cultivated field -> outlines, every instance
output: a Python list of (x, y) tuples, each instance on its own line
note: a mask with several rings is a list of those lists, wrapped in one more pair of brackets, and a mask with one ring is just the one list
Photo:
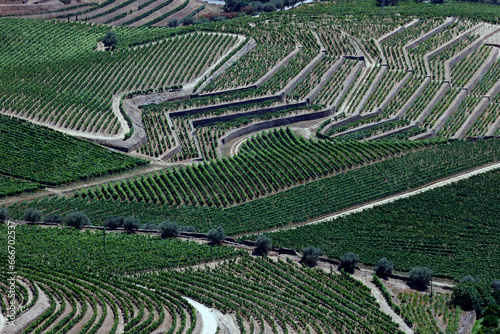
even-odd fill
[[(476, 318), (487, 319), (475, 303), (473, 314), (449, 293), (468, 274), (470, 284), (486, 283), (490, 304), (499, 303), (488, 282), (500, 278), (499, 207), (500, 172), (493, 170), (468, 178), (460, 175), (500, 163), (500, 7), (454, 2), (449, 6), (403, 1), (397, 6), (378, 7), (366, 0), (353, 5), (349, 0), (327, 1), (278, 12), (171, 28), (169, 22), (221, 11), (220, 7), (193, 0), (109, 0), (99, 3), (81, 2), (5, 3), (0, 4), (0, 53), (0, 220), (8, 225), (0, 228), (1, 307), (0, 332), (10, 333), (368, 333), (469, 333)], [(413, 285), (408, 272), (418, 266), (432, 267), (437, 284)], [(387, 279), (372, 278), (372, 267), (385, 256), (398, 272)], [(264, 233), (273, 240), (268, 256), (256, 256), (254, 241)], [(299, 253), (309, 246), (320, 247), (322, 255), (311, 268)], [(350, 252), (358, 254), (361, 265), (353, 271), (344, 266), (342, 257)], [(6, 327), (10, 300), (15, 300), (15, 327)], [(106, 47), (101, 40), (112, 30), (118, 38), (114, 46)], [(454, 179), (461, 181), (431, 190), (431, 184)], [(385, 198), (408, 193), (412, 196), (386, 204)], [(229, 237), (214, 241), (218, 226)], [(383, 204), (357, 213), (356, 208), (371, 204)], [(89, 227), (76, 226), (77, 216)], [(16, 284), (7, 280), (15, 270)]]

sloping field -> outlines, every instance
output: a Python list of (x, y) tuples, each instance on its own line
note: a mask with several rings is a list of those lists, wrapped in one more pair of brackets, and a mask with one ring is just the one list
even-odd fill
[[(46, 23), (41, 21), (2, 19), (0, 23), (3, 43), (2, 52), (7, 56), (2, 58), (0, 86), (2, 91), (0, 106), (1, 113), (25, 119), (59, 129), (64, 132), (82, 136), (101, 138), (122, 138), (130, 129), (120, 110), (119, 96), (125, 93), (150, 89), (160, 90), (168, 87), (185, 84), (193, 81), (233, 47), (239, 41), (235, 35), (192, 33), (136, 47), (127, 47), (113, 53), (95, 51), (97, 39), (102, 38), (107, 29), (101, 26), (92, 26), (70, 23)], [(187, 66), (178, 61), (195, 50), (200, 50)], [(24, 38), (14, 39), (22, 30)], [(80, 71), (73, 71), (77, 63)], [(126, 39), (126, 29), (121, 35)]]

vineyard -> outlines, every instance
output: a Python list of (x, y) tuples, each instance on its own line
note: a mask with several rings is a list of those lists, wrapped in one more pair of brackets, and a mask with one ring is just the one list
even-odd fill
[[(321, 331), (327, 328), (344, 329), (357, 332), (374, 331), (398, 333), (397, 326), (381, 311), (367, 288), (347, 275), (333, 275), (307, 268), (302, 268), (291, 262), (256, 259), (227, 247), (217, 247), (173, 240), (164, 240), (143, 236), (108, 233), (106, 240), (109, 246), (105, 257), (100, 256), (103, 237), (97, 233), (21, 226), (17, 231), (24, 256), (20, 265), (23, 269), (18, 285), (19, 291), (20, 316), (42, 298), (48, 299), (49, 307), (23, 333), (30, 333), (83, 330), (95, 333), (131, 331), (135, 333), (151, 333), (170, 325), (170, 333), (193, 332), (197, 320), (193, 309), (181, 296), (194, 298), (221, 311), (235, 322), (242, 333), (263, 330), (279, 333), (284, 331), (301, 332), (309, 330)], [(166, 270), (155, 274), (139, 272), (144, 269), (169, 268), (173, 264), (168, 258), (177, 259), (175, 266), (192, 264), (209, 260), (226, 259), (216, 267), (203, 269)], [(136, 254), (142, 254), (147, 248), (150, 261), (137, 261)], [(77, 244), (88, 257), (71, 251)], [(162, 254), (170, 254), (162, 263), (156, 261)], [(136, 273), (129, 276), (118, 276), (117, 273)], [(2, 239), (6, 239), (6, 229), (2, 227)], [(29, 242), (36, 235), (38, 243)], [(6, 252), (2, 250), (2, 259), (6, 259)], [(50, 243), (57, 236), (58, 244)], [(37, 243), (50, 249), (38, 248)]]
[(329, 256), (338, 258), (346, 252), (356, 250), (363, 262), (373, 264), (383, 257), (391, 258), (398, 270), (408, 271), (417, 265), (432, 267), (437, 275), (458, 279), (470, 274), (478, 275), (485, 278), (491, 278), (500, 276), (499, 258), (496, 251), (499, 229), (498, 222), (498, 196), (497, 191), (500, 180), (500, 172), (494, 171), (441, 188), (431, 190), (413, 197), (317, 225), (311, 225), (272, 234), (273, 241), (276, 245), (298, 249), (313, 244), (320, 248)]
[[(52, 213), (65, 214), (74, 211), (84, 211), (95, 224), (101, 224), (109, 215), (126, 216), (133, 215), (148, 223), (156, 223), (169, 219), (183, 225), (195, 226), (198, 231), (206, 232), (221, 225), (229, 235), (268, 229), (304, 221), (395, 193), (405, 191), (476, 166), (498, 160), (500, 147), (496, 141), (467, 142), (459, 141), (433, 146), (374, 163), (293, 187), (289, 189), (241, 204), (223, 208), (213, 206), (175, 205), (164, 205), (142, 201), (102, 200), (79, 196), (69, 198), (61, 196), (46, 197), (32, 201), (18, 201), (8, 207), (12, 219), (21, 219), (27, 208), (32, 207), (39, 209), (45, 215)], [(236, 177), (228, 173), (218, 172), (219, 177)], [(210, 189), (210, 193), (221, 194), (217, 189)], [(237, 191), (244, 191), (243, 186), (238, 186)], [(109, 189), (109, 184), (103, 189)], [(186, 193), (185, 198), (190, 198)]]
[[(8, 289), (15, 288), (16, 333), (198, 333), (210, 326), (211, 333), (339, 333), (458, 333), (466, 316), (443, 289), (434, 295), (414, 290), (407, 273), (418, 265), (431, 268), (438, 279), (457, 281), (469, 274), (489, 281), (500, 278), (499, 237), (500, 171), (494, 170), (429, 191), (430, 185), (500, 162), (500, 7), (481, 3), (400, 0), (398, 5), (376, 6), (373, 0), (330, 0), (306, 4), (273, 12), (256, 10), (262, 3), (253, 2), (238, 13), (200, 0), (114, 0), (79, 2), (0, 0), (0, 222), (0, 245), (0, 333), (9, 306)], [(393, 262), (397, 272), (385, 281), (366, 271), (384, 257)], [(317, 269), (298, 261), (308, 246), (318, 247), (322, 257)], [(105, 230), (111, 217), (127, 217), (142, 229)], [(269, 256), (258, 256), (251, 246), (264, 233), (273, 240)], [(350, 252), (357, 253), (363, 270), (341, 271), (343, 257)], [(94, 226), (80, 230), (64, 226), (83, 212)], [(359, 212), (359, 207), (411, 192), (411, 196)], [(16, 256), (16, 281), (10, 281), (6, 263)], [(177, 225), (197, 231), (162, 238)], [(216, 323), (208, 326), (198, 303), (206, 308)], [(222, 243), (212, 239), (219, 230), (231, 237)], [(15, 225), (15, 254), (9, 251)], [(334, 220), (331, 215), (357, 211)], [(61, 218), (62, 224), (46, 223)]]

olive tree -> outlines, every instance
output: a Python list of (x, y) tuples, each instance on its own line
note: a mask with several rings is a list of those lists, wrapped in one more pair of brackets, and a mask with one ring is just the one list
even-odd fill
[(319, 257), (322, 253), (320, 249), (312, 246), (310, 246), (303, 249), (302, 254), (301, 262), (307, 265), (312, 267), (316, 265), (319, 259)]
[(223, 228), (219, 226), (219, 227), (216, 228), (209, 231), (207, 235), (208, 240), (213, 244), (218, 244), (223, 241), (224, 241), (226, 237), (225, 232)]
[(44, 223), (58, 224), (58, 225), (62, 224), (64, 219), (63, 218), (60, 214), (54, 213), (53, 213), (44, 217), (43, 222), (44, 220)]
[(128, 216), (130, 217), (125, 218), (122, 227), (129, 233), (133, 233), (139, 228), (140, 224), (140, 220), (139, 218), (135, 218), (132, 216)]
[(121, 216), (110, 216), (112, 217), (108, 217), (103, 224), (103, 226), (111, 230), (113, 230), (119, 227), (122, 227), (124, 222), (124, 220), (125, 218)]
[(8, 210), (6, 208), (2, 207), (0, 207), (0, 223), (3, 223), (9, 220), (10, 216)]
[(489, 304), (494, 302), (491, 292), (490, 285), (486, 282), (474, 280), (461, 280), (453, 289), (452, 298), (453, 304), (460, 306), (461, 309), (466, 310), (475, 310), (479, 318), (483, 315), (486, 308)]
[(113, 31), (108, 31), (104, 37), (103, 37), (102, 41), (105, 46), (109, 48), (114, 49), (118, 43), (119, 39), (117, 34)]
[(256, 243), (255, 253), (260, 254), (267, 254), (268, 251), (272, 249), (272, 240), (268, 237), (265, 235), (261, 235), (257, 238)]
[(33, 223), (40, 222), (42, 218), (42, 214), (41, 213), (38, 209), (30, 207), (25, 212), (23, 216), (23, 220), (29, 222), (29, 223)]
[(389, 261), (385, 258), (383, 258), (378, 261), (377, 265), (373, 269), (375, 273), (378, 277), (386, 277), (392, 274), (393, 266), (394, 268), (394, 263), (390, 261)]
[(82, 226), (86, 226), (90, 225), (90, 220), (87, 215), (81, 212), (77, 211), (69, 213), (65, 216), (65, 222), (67, 226), (74, 227), (78, 229), (84, 227)]
[(409, 283), (413, 285), (418, 288), (424, 288), (428, 285), (432, 278), (433, 272), (434, 274), (433, 270), (427, 267), (420, 267), (420, 266), (412, 269), (409, 274)]
[(350, 252), (346, 254), (340, 259), (340, 268), (343, 269), (348, 272), (352, 272), (356, 269), (358, 265), (359, 259), (358, 255), (352, 252)]
[(178, 224), (174, 222), (168, 221), (166, 221), (161, 224), (160, 229), (161, 238), (173, 237), (177, 236), (180, 232), (180, 228)]

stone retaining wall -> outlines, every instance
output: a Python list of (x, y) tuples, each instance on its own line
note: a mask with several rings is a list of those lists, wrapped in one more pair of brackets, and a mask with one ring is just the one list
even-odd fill
[(445, 124), (448, 119), (456, 110), (460, 104), (467, 95), (467, 90), (463, 89), (462, 89), (442, 115), (439, 118), (432, 129), (435, 135), (436, 134), (440, 131), (440, 130)]
[(254, 38), (250, 37), (246, 44), (237, 52), (226, 62), (217, 70), (208, 77), (199, 87), (196, 92), (197, 93), (202, 91), (212, 80), (216, 78), (224, 72), (228, 68), (240, 59), (244, 55), (249, 52), (256, 47), (256, 42)]
[(396, 134), (401, 133), (414, 128), (418, 126), (417, 125), (416, 123), (412, 123), (412, 124), (400, 128), (385, 132), (381, 134), (373, 136), (369, 138), (364, 139), (363, 141), (368, 141), (382, 139), (390, 136)]
[(298, 45), (297, 45), (295, 49), (288, 55), (279, 62), (265, 74), (265, 75), (255, 82), (255, 86), (258, 88), (259, 87), (264, 83), (273, 75), (284, 66), (288, 64), (291, 59), (297, 54), (302, 51), (302, 46)]
[[(349, 134), (364, 130), (383, 124), (390, 122), (395, 120), (395, 118), (388, 118), (390, 119), (379, 120), (381, 121), (365, 124), (360, 126), (352, 129), (347, 130), (343, 132), (335, 134), (334, 137), (338, 137)], [(374, 113), (371, 114), (374, 116), (376, 116), (372, 114)]]
[(201, 126), (218, 122), (226, 122), (238, 118), (246, 116), (260, 115), (293, 108), (300, 107), (304, 107), (307, 105), (306, 101), (302, 101), (298, 102), (266, 108), (254, 110), (246, 112), (237, 113), (228, 115), (217, 116), (205, 118), (196, 119), (189, 122), (195, 127)]
[(212, 111), (220, 109), (235, 107), (251, 103), (258, 103), (275, 100), (282, 100), (283, 98), (282, 92), (277, 94), (268, 96), (252, 98), (243, 99), (243, 100), (224, 103), (219, 104), (193, 108), (189, 109), (181, 110), (170, 112), (170, 117), (176, 117), (195, 114)]
[(498, 53), (498, 49), (494, 49), (490, 54), (486, 60), (476, 72), (473, 76), (466, 84), (463, 88), (467, 90), (467, 92), (471, 92), (475, 86), (482, 78), (494, 64), (497, 58)]
[(469, 55), (482, 45), (482, 41), (483, 43), (482, 39), (478, 39), (461, 51), (453, 56), (453, 57), (445, 61), (445, 79), (451, 81), (451, 67), (464, 58)]
[[(441, 117), (438, 119), (433, 128), (434, 133), (437, 134), (440, 130), (445, 124), (449, 117), (455, 112), (462, 101), (480, 80), (483, 76), (491, 67), (496, 59), (497, 55), (497, 51), (493, 51), (489, 56), (485, 62), (476, 72), (456, 98), (454, 100)], [(472, 114), (476, 111), (475, 109)]]
[(422, 36), (412, 41), (405, 45), (405, 48), (410, 49), (415, 47), (426, 40), (433, 36), (433, 35), (441, 32), (442, 31), (457, 20), (454, 16), (450, 18), (446, 18), (448, 19), (441, 25), (433, 29)]
[(130, 138), (126, 140), (120, 139), (111, 139), (113, 140), (100, 139), (82, 138), (91, 141), (97, 144), (101, 145), (124, 152), (128, 153), (135, 150), (146, 143), (147, 138), (142, 120), (142, 112), (138, 109), (136, 105), (132, 103), (128, 100), (123, 100), (124, 111), (129, 117), (131, 121), (134, 132)]
[(161, 160), (165, 161), (171, 158), (181, 151), (182, 147), (176, 131), (174, 127), (168, 112), (164, 112), (167, 120), (168, 125), (172, 132), (174, 138), (175, 144), (172, 150), (171, 150), (160, 157)]
[(497, 119), (492, 125), (488, 131), (487, 130), (486, 136), (493, 136), (495, 134), (496, 128), (497, 130), (500, 126), (500, 117), (497, 118)]
[(484, 97), (481, 101), (475, 108), (469, 116), (468, 118), (460, 128), (454, 135), (453, 138), (464, 138), (466, 133), (468, 130), (487, 107), (489, 104), (489, 99)]
[(250, 125), (240, 128), (231, 131), (222, 137), (218, 141), (218, 150), (220, 151), (225, 144), (234, 139), (245, 135), (250, 133), (259, 131), (275, 127), (278, 127), (294, 123), (322, 118), (331, 115), (333, 109), (326, 109), (320, 111), (288, 116), (271, 120), (263, 121), (254, 123)]

